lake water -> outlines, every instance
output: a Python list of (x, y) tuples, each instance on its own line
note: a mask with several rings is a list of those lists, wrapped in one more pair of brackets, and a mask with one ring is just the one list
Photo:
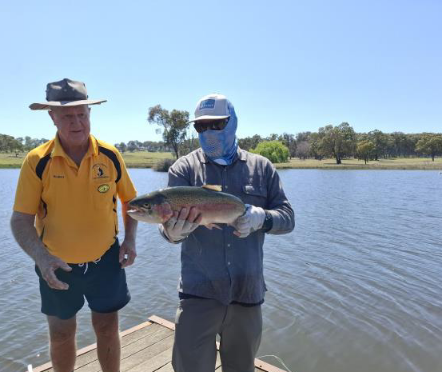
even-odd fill
[[(294, 372), (441, 372), (442, 367), (442, 174), (438, 171), (358, 171), (286, 170), (280, 172), (286, 193), (296, 212), (296, 227), (293, 233), (281, 236), (267, 236), (265, 246), (265, 275), (269, 291), (263, 306), (264, 332), (259, 355), (275, 354)], [(9, 229), (9, 222), (19, 170), (0, 170), (0, 245), (0, 371), (24, 371), (27, 364), (40, 365), (48, 360), (46, 319), (41, 313), (37, 279), (31, 261), (14, 242)], [(177, 301), (176, 285), (179, 274), (179, 246), (170, 245), (160, 238), (154, 225), (139, 224), (138, 257), (135, 265), (127, 270), (132, 302), (121, 311), (121, 329), (126, 329), (145, 321), (154, 314), (170, 320), (174, 318)], [(131, 169), (130, 173), (140, 193), (166, 186), (167, 175), (143, 169)], [(95, 342), (86, 305), (79, 315), (78, 344), (80, 348)], [(274, 358), (263, 359), (280, 366)]]

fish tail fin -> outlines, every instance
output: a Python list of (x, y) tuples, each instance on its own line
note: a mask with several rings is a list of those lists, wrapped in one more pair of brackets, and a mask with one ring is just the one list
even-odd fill
[(210, 230), (212, 230), (214, 228), (221, 230), (223, 230), (221, 229), (223, 228), (218, 225), (213, 223), (209, 223), (211, 224), (203, 225)]

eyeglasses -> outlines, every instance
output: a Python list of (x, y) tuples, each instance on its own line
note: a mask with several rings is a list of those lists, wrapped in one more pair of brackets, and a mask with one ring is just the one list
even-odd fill
[(208, 120), (203, 120), (195, 122), (194, 125), (195, 130), (199, 133), (203, 133), (207, 130), (223, 130), (226, 126), (228, 123), (229, 119), (227, 118), (228, 119)]

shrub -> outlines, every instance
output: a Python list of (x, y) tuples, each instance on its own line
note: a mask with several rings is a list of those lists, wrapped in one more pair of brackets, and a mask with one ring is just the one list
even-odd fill
[(249, 151), (253, 153), (259, 154), (267, 158), (273, 163), (280, 163), (287, 162), (289, 155), (289, 151), (287, 147), (283, 145), (280, 141), (266, 141), (259, 143), (255, 149)]
[(154, 170), (160, 172), (168, 172), (168, 171), (171, 165), (172, 166), (175, 161), (175, 159), (163, 159), (159, 161), (153, 166), (153, 168)]

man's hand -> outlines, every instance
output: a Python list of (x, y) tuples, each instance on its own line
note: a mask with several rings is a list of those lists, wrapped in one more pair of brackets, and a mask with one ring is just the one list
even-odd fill
[(190, 208), (190, 209), (183, 207), (180, 212), (174, 212), (173, 216), (167, 221), (163, 225), (164, 231), (167, 236), (171, 241), (176, 242), (181, 240), (185, 238), (198, 227), (202, 219), (201, 213), (194, 207)]
[(243, 238), (247, 237), (250, 233), (261, 229), (265, 219), (265, 212), (263, 208), (250, 205), (246, 204), (246, 212), (235, 221), (232, 225), (235, 229), (234, 234), (239, 237)]
[(131, 239), (125, 239), (121, 245), (120, 247), (119, 254), (119, 261), (121, 265), (122, 269), (123, 268), (127, 267), (133, 264), (135, 259), (137, 255), (135, 245), (135, 241)]
[(40, 257), (35, 261), (40, 271), (43, 278), (47, 283), (50, 288), (60, 290), (66, 290), (70, 287), (68, 284), (57, 279), (54, 271), (60, 268), (65, 271), (70, 272), (72, 269), (68, 264), (59, 258), (47, 253)]

